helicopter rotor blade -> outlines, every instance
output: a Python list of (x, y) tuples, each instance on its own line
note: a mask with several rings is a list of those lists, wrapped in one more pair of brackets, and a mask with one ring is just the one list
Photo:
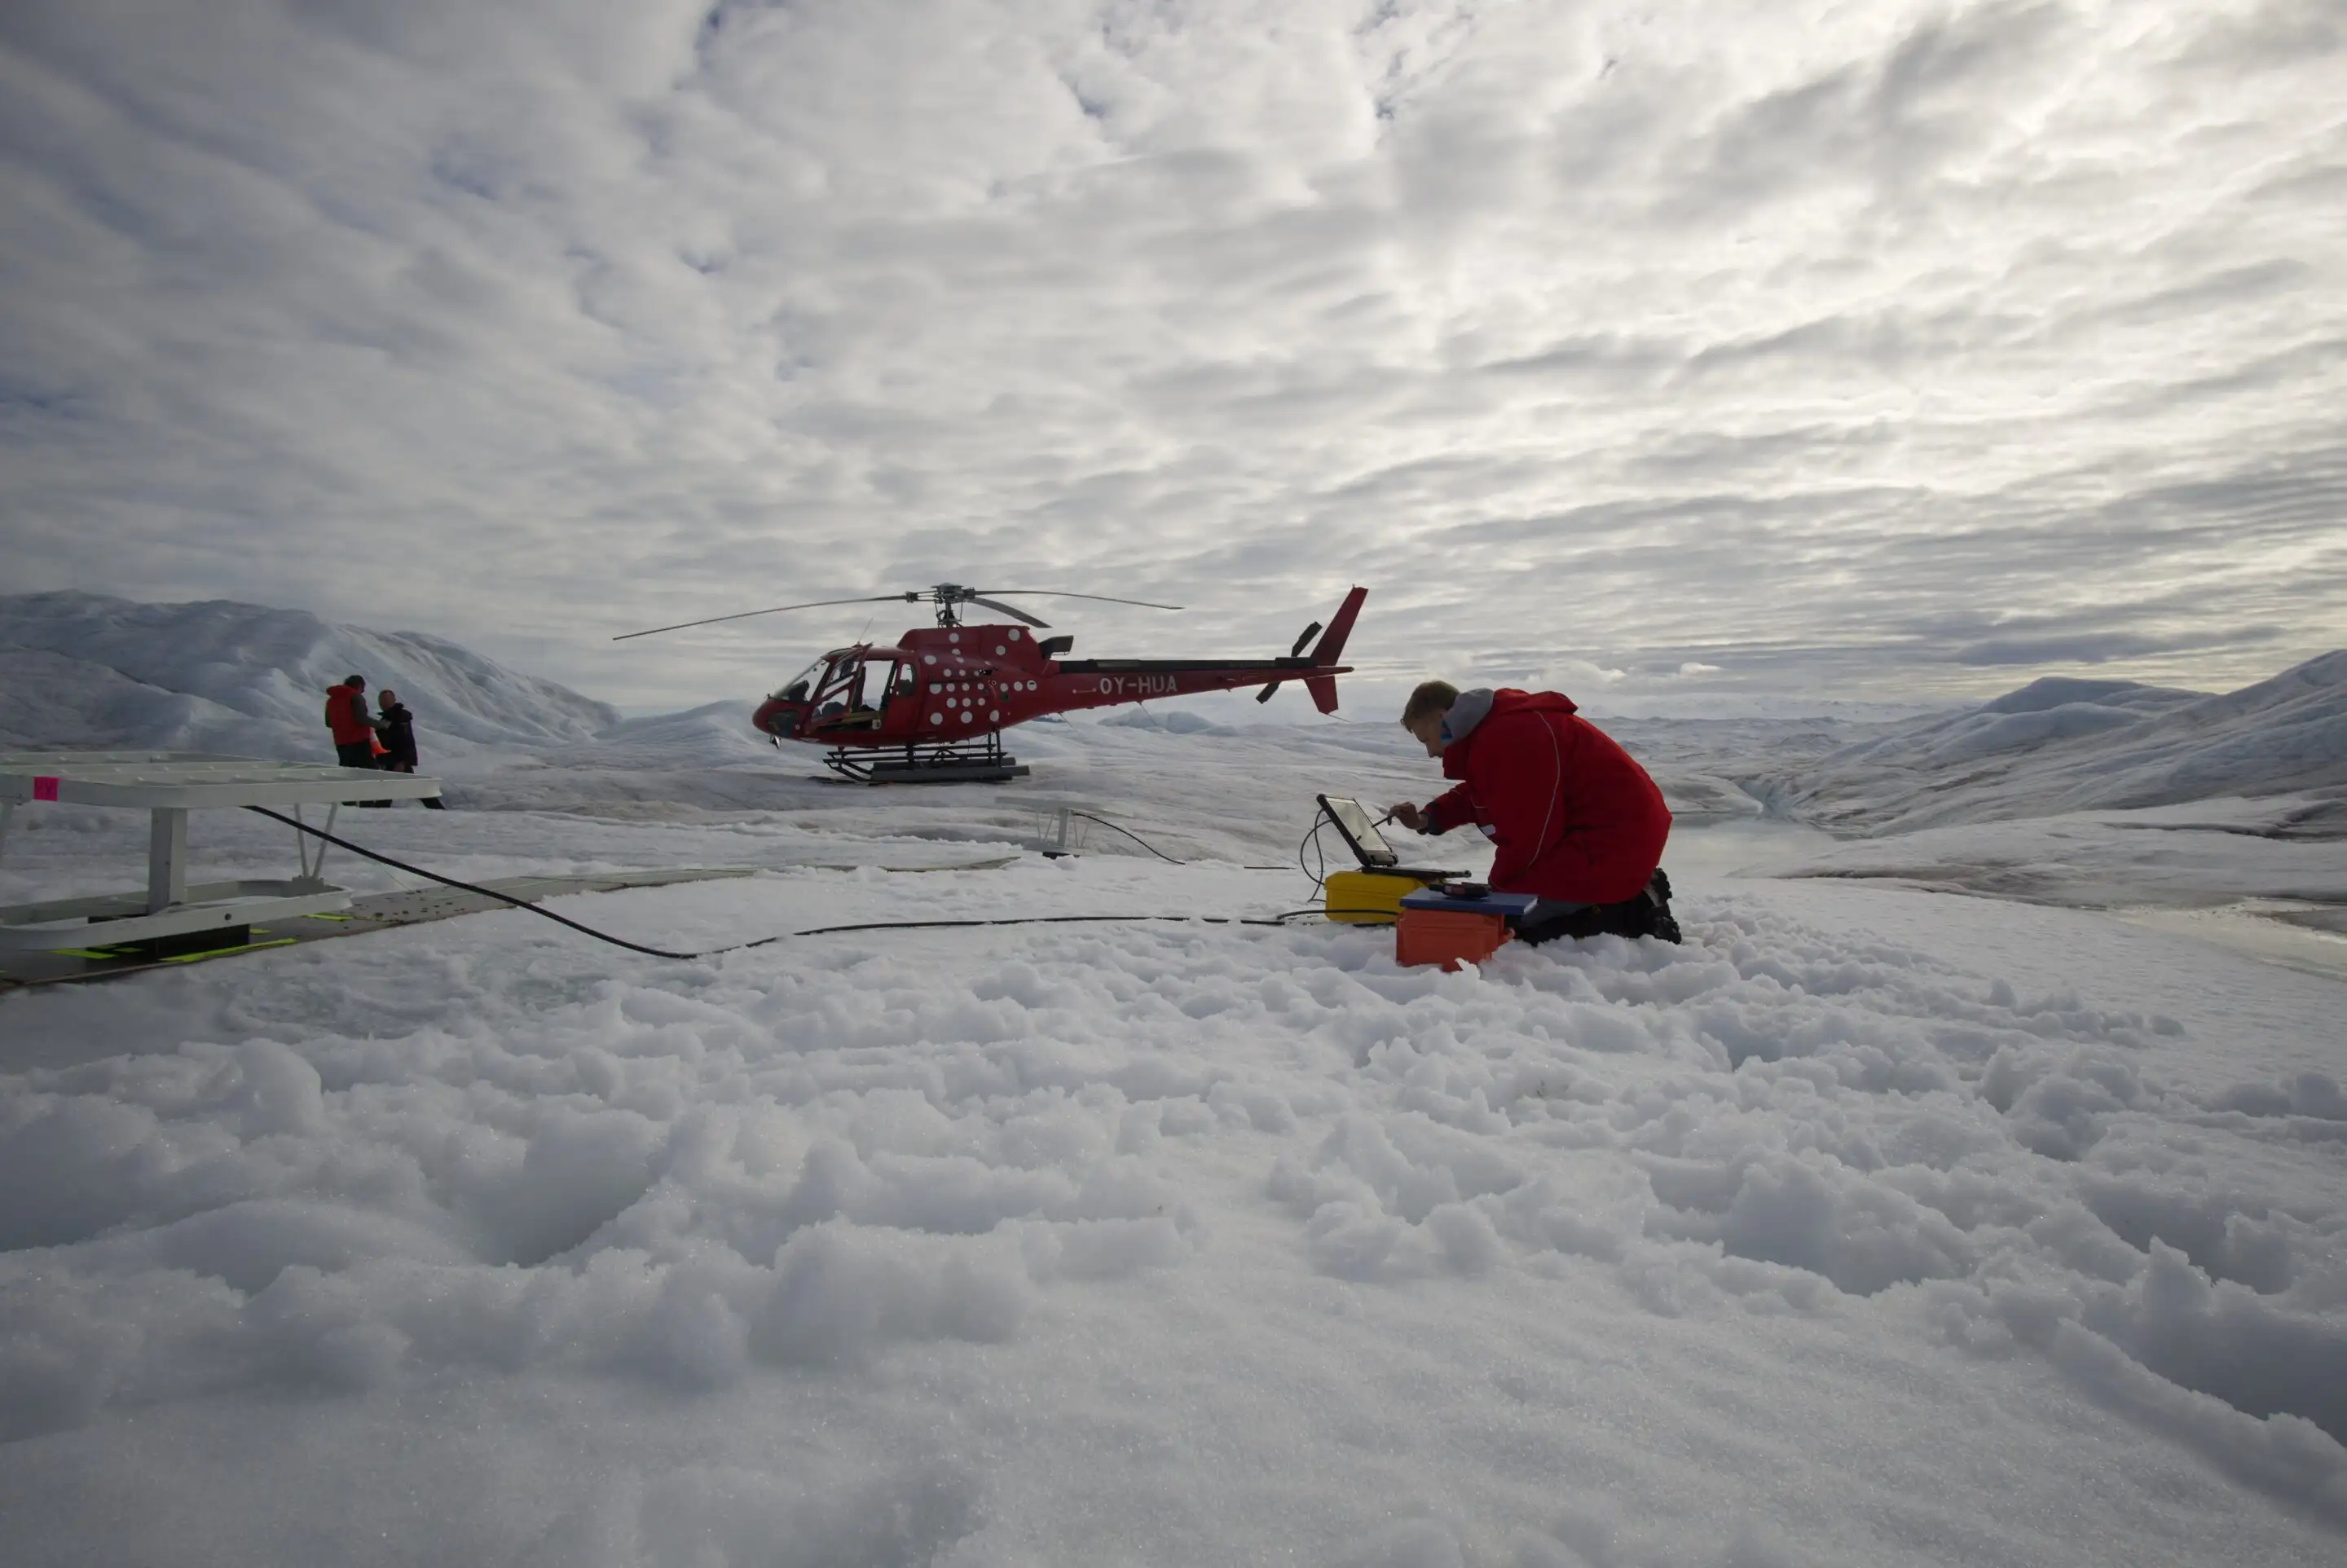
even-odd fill
[(990, 599), (972, 594), (965, 602), (980, 605), (1010, 616), (1033, 628), (1049, 629), (1049, 622), (1020, 609), (998, 602)]
[(910, 592), (786, 605), (710, 618), (619, 635), (612, 638), (614, 641), (796, 610), (866, 602), (913, 602), (922, 596)]
[(1063, 590), (1043, 590), (1027, 589), (1009, 590), (989, 589), (984, 591), (992, 595), (1017, 595), (1070, 597), (1170, 610), (1180, 610), (1186, 607)]

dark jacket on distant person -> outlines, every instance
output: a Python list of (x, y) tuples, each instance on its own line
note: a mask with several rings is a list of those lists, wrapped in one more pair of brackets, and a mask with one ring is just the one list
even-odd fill
[(1488, 881), (1493, 888), (1573, 903), (1605, 905), (1637, 898), (1658, 866), (1672, 819), (1660, 793), (1645, 771), (1612, 739), (1578, 715), (1573, 701), (1556, 693), (1501, 690), (1460, 693), (1445, 721), (1450, 737), (1442, 753), (1443, 774), (1460, 783), (1425, 808), (1430, 832), (1440, 834), (1471, 820), (1490, 833), (1497, 850)]
[(404, 703), (395, 702), (381, 712), (379, 730), (386, 750), (383, 766), (391, 771), (413, 771), (419, 763), (411, 712)]

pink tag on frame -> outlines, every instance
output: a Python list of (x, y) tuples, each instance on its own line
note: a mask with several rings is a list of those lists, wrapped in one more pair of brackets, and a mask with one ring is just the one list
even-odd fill
[(38, 801), (55, 802), (58, 800), (60, 779), (54, 776), (36, 776), (33, 781), (33, 800)]

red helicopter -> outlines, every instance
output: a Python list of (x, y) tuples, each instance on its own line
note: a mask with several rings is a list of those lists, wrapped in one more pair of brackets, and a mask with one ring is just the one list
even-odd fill
[[(1257, 701), (1266, 702), (1287, 681), (1300, 681), (1322, 713), (1338, 708), (1335, 677), (1352, 669), (1337, 662), (1368, 590), (1353, 586), (1325, 630), (1316, 620), (1297, 638), (1288, 657), (1265, 660), (1068, 660), (1072, 635), (1034, 638), (1028, 629), (1049, 630), (1049, 623), (999, 599), (1036, 596), (1069, 597), (1169, 610), (1182, 607), (1056, 590), (999, 590), (942, 583), (926, 590), (770, 608), (625, 634), (615, 641), (790, 610), (846, 604), (929, 601), (936, 609), (937, 627), (907, 630), (893, 648), (861, 642), (824, 654), (760, 705), (751, 722), (778, 744), (784, 740), (830, 748), (822, 761), (843, 776), (864, 782), (999, 782), (1030, 772), (1002, 749), (1001, 730), (1051, 713), (1263, 684)], [(975, 604), (1001, 613), (1022, 624), (963, 624), (959, 607)]]

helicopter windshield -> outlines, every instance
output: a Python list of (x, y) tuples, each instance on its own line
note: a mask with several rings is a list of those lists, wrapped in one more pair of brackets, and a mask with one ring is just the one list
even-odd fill
[(778, 699), (790, 702), (803, 702), (806, 700), (827, 667), (833, 655), (827, 654), (817, 659), (773, 695)]

